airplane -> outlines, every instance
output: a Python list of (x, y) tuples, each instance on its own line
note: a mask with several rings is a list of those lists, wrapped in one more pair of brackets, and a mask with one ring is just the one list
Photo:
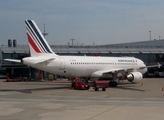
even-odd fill
[(143, 61), (137, 58), (133, 57), (104, 57), (98, 56), (100, 57), (90, 56), (61, 56), (54, 53), (44, 37), (34, 20), (27, 20), (26, 18), (25, 23), (27, 32), (27, 36), (30, 50), (30, 57), (26, 57), (21, 60), (11, 59), (3, 59), (7, 61), (8, 61), (21, 63), (32, 67), (38, 69), (51, 73), (63, 76), (72, 77), (78, 77), (82, 79), (90, 80), (94, 81), (95, 80), (102, 79), (106, 78), (107, 80), (112, 74), (112, 80), (109, 81), (112, 83), (112, 86), (117, 86), (117, 82), (116, 81), (118, 77), (120, 74), (127, 77), (125, 78), (130, 82), (134, 83), (138, 83), (142, 80), (143, 76), (143, 74), (147, 72), (147, 68), (152, 67), (159, 67), (162, 65), (158, 63), (158, 65), (146, 66)]

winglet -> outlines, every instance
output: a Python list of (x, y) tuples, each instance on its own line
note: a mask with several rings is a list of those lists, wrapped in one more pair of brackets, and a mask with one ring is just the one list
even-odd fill
[(162, 66), (158, 61), (157, 65), (158, 63), (158, 68), (160, 68)]
[(157, 65), (154, 65), (141, 67), (139, 69), (151, 68), (156, 67), (160, 68), (162, 66), (158, 61)]

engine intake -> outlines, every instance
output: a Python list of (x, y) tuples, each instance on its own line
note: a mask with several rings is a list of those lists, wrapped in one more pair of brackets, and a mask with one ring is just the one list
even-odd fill
[(131, 73), (127, 75), (127, 80), (130, 82), (134, 83), (138, 83), (142, 80), (143, 76), (140, 72), (131, 72)]

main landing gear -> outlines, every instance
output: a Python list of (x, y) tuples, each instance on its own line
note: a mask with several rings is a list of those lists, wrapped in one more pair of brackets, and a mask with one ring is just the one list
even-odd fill
[(112, 75), (112, 79), (109, 83), (109, 87), (117, 87), (117, 82), (114, 80), (117, 80), (117, 73), (113, 73)]
[(109, 87), (117, 87), (117, 82), (115, 81), (110, 81), (109, 83)]

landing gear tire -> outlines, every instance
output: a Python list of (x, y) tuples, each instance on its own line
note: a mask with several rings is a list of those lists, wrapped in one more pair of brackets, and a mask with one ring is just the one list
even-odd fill
[(102, 88), (102, 91), (106, 91), (106, 88)]
[(115, 81), (110, 81), (109, 84), (110, 87), (117, 87), (117, 82)]
[(86, 78), (85, 83), (88, 84), (88, 79), (87, 80)]
[(97, 88), (95, 88), (95, 91), (99, 91), (99, 89)]

